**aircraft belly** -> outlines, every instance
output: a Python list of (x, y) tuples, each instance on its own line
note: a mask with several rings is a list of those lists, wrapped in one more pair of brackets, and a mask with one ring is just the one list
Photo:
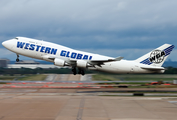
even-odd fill
[(127, 63), (123, 62), (119, 61), (120, 62), (115, 62), (105, 63), (107, 64), (100, 66), (102, 67), (96, 67), (97, 69), (98, 70), (111, 73), (124, 74), (129, 74), (144, 73), (153, 73), (157, 71), (151, 71), (143, 69), (140, 68), (139, 65), (135, 64), (137, 63), (129, 62), (131, 63), (125, 62)]
[(126, 67), (119, 66), (115, 64), (105, 63), (107, 64), (100, 66), (102, 67), (97, 67), (98, 70), (111, 73), (128, 73), (131, 71)]

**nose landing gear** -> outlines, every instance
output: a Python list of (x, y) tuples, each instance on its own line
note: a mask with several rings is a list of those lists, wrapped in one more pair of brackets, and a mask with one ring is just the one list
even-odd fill
[(19, 55), (17, 55), (16, 63), (17, 62), (19, 62)]

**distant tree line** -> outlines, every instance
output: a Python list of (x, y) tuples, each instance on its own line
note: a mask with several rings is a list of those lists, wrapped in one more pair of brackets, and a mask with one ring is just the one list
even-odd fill
[(177, 68), (169, 67), (167, 67), (165, 73), (166, 74), (177, 74)]
[[(3, 74), (11, 74), (9, 75), (20, 74), (22, 75), (27, 74), (51, 74), (49, 73), (53, 74), (51, 73), (56, 74), (72, 74), (72, 70), (69, 68), (59, 68), (61, 69), (55, 68), (44, 69), (42, 68), (31, 69), (29, 68), (0, 68), (0, 72), (1, 76)], [(93, 71), (91, 71), (87, 70), (86, 73), (93, 73)]]
[[(72, 74), (72, 72), (70, 68), (59, 68), (61, 69), (55, 68), (51, 68), (47, 69), (39, 68), (34, 69), (26, 68), (0, 68), (0, 72), (1, 76), (3, 74), (11, 74), (9, 75), (19, 74), (23, 75), (24, 74), (48, 74), (50, 73), (53, 74), (51, 73), (56, 74)], [(166, 70), (164, 74), (177, 74), (177, 68), (169, 67), (167, 68), (166, 69)], [(86, 69), (86, 74), (91, 73), (102, 73), (102, 72), (87, 70)], [(106, 74), (105, 72), (104, 74)]]

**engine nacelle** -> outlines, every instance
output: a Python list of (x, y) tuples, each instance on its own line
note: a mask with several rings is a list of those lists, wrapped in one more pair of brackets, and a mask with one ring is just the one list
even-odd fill
[(65, 65), (65, 61), (60, 59), (57, 59), (57, 57), (54, 61), (54, 63), (55, 65), (63, 67)]
[(86, 68), (87, 66), (87, 61), (81, 60), (77, 60), (77, 67)]

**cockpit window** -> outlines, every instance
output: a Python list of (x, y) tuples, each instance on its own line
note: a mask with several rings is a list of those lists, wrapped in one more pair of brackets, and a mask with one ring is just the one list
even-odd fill
[(18, 40), (18, 38), (14, 38), (17, 40)]

